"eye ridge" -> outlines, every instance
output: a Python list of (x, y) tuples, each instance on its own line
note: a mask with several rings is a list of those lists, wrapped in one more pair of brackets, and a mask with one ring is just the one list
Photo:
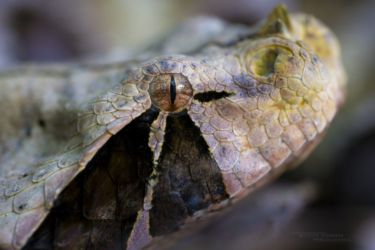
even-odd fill
[(177, 93), (176, 92), (176, 84), (175, 80), (174, 75), (171, 76), (170, 85), (170, 96), (171, 104), (173, 105), (175, 102)]
[(194, 99), (199, 101), (202, 102), (208, 102), (221, 99), (227, 97), (234, 95), (232, 94), (234, 93), (230, 93), (223, 91), (219, 92), (215, 91), (207, 91), (209, 92), (200, 93), (196, 93), (198, 94), (194, 95)]

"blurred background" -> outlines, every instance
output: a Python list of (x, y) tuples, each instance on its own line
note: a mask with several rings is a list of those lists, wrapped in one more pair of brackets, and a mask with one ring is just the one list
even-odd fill
[[(313, 14), (333, 29), (341, 42), (343, 58), (348, 77), (347, 102), (328, 131), (325, 140), (303, 165), (285, 174), (274, 183), (262, 189), (241, 202), (228, 213), (175, 243), (170, 249), (343, 249), (375, 249), (375, 82), (375, 1), (356, 0), (307, 1), (283, 0), (291, 11), (299, 11)], [(125, 54), (144, 48), (161, 39), (179, 23), (191, 17), (206, 15), (217, 16), (232, 22), (251, 24), (266, 16), (279, 1), (273, 0), (137, 0), (112, 0), (108, 1), (62, 0), (47, 1), (43, 0), (0, 0), (0, 69), (23, 63), (45, 63), (67, 61), (104, 55), (119, 59)]]

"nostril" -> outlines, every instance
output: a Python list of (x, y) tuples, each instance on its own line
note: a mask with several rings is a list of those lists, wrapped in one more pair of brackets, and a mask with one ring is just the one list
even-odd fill
[(290, 77), (292, 76), (297, 77), (301, 77), (303, 68), (304, 60), (296, 55), (299, 49), (291, 43), (287, 41), (269, 40), (270, 43), (265, 46), (254, 47), (249, 49), (245, 56), (244, 61), (247, 68), (249, 74), (254, 77), (268, 78), (274, 75), (280, 75)]
[(267, 76), (274, 73), (275, 71), (275, 62), (278, 56), (278, 51), (275, 49), (265, 49), (257, 53), (257, 54), (254, 60), (252, 60), (250, 67), (251, 71), (256, 75), (261, 76)]

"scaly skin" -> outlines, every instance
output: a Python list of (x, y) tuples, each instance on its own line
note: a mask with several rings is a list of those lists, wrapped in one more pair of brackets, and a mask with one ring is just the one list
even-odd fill
[[(157, 167), (164, 140), (167, 116), (185, 111), (200, 131), (221, 173), (225, 191), (230, 199), (237, 199), (247, 193), (254, 184), (264, 181), (275, 173), (280, 173), (311, 150), (334, 117), (344, 98), (343, 90), (345, 79), (341, 65), (338, 45), (332, 33), (314, 18), (306, 15), (289, 16), (283, 7), (277, 7), (267, 20), (249, 34), (249, 38), (226, 45), (206, 44), (197, 51), (184, 55), (167, 55), (157, 56), (145, 61), (139, 60), (123, 64), (126, 71), (121, 82), (110, 84), (110, 90), (97, 96), (78, 110), (77, 135), (73, 137), (61, 153), (48, 155), (49, 160), (34, 167), (30, 173), (8, 177), (6, 170), (2, 175), (3, 179), (0, 183), (0, 248), (5, 249), (20, 249), (44, 220), (61, 191), (84, 169), (97, 152), (110, 138), (151, 107), (161, 109), (159, 116), (151, 125), (149, 146), (153, 154), (154, 169), (147, 187), (143, 208), (139, 210), (137, 219), (126, 244), (129, 249), (137, 249), (147, 244), (152, 237), (149, 231), (149, 220), (154, 188), (158, 181)], [(184, 97), (177, 87), (176, 105), (168, 110), (171, 92), (155, 92), (154, 84), (161, 84), (159, 90), (170, 87), (170, 83), (159, 79), (171, 79), (171, 75), (176, 76), (176, 84), (187, 88)], [(85, 69), (72, 69), (68, 66), (61, 77), (63, 85), (77, 78)], [(94, 82), (113, 68), (109, 67), (94, 77)], [(3, 74), (3, 82), (12, 79)]]

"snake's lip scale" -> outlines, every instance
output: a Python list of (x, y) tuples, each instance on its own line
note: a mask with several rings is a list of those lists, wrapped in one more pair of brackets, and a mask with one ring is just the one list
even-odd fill
[[(0, 107), (10, 108), (3, 115), (5, 120), (14, 121), (15, 125), (1, 127), (5, 140), (11, 142), (20, 131), (29, 131), (17, 138), (17, 147), (12, 144), (1, 157), (0, 202), (0, 249), (30, 249), (39, 244), (69, 248), (105, 245), (130, 249), (139, 249), (145, 246), (155, 237), (167, 235), (181, 227), (184, 222), (192, 223), (203, 215), (238, 200), (260, 185), (305, 158), (317, 145), (345, 99), (345, 77), (341, 63), (339, 45), (332, 32), (314, 17), (302, 14), (289, 15), (285, 7), (278, 5), (266, 19), (253, 29), (246, 28), (247, 36), (235, 25), (225, 24), (221, 35), (230, 36), (223, 40), (218, 36), (200, 40), (205, 42), (191, 46), (188, 54), (177, 38), (173, 50), (177, 55), (166, 56), (164, 50), (146, 52), (146, 59), (140, 56), (134, 60), (97, 67), (90, 64), (78, 67), (71, 64), (41, 69), (34, 67), (20, 71), (12, 70), (0, 73), (0, 83), (5, 94), (0, 93)], [(22, 105), (24, 113), (17, 112), (11, 104)], [(76, 125), (68, 121), (74, 116), (78, 116)], [(60, 103), (67, 103), (62, 110)]]

